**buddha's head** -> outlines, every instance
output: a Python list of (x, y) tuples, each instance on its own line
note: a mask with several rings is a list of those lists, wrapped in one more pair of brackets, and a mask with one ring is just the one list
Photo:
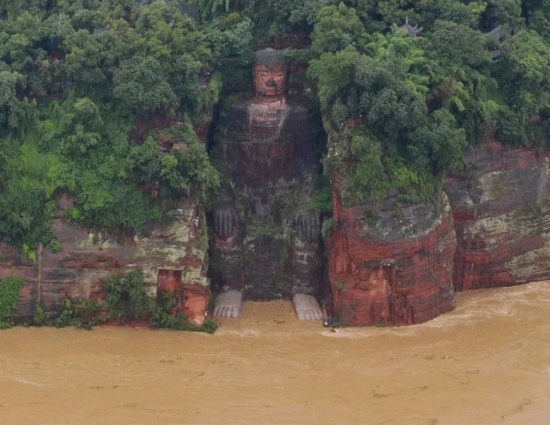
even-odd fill
[(288, 68), (286, 59), (282, 52), (269, 48), (254, 52), (254, 66), (253, 70), (254, 76), (254, 85), (256, 97), (261, 100), (267, 102), (281, 100), (284, 95), (286, 83), (286, 76)]

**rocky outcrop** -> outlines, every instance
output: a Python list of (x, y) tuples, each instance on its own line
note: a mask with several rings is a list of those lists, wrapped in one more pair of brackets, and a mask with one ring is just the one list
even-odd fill
[(431, 205), (420, 204), (403, 207), (391, 196), (380, 202), (344, 208), (339, 200), (338, 183), (333, 186), (335, 211), (332, 235), (327, 240), (329, 255), (329, 274), (335, 313), (344, 324), (359, 326), (374, 324), (400, 325), (424, 322), (454, 307), (453, 290), (462, 290), (515, 285), (533, 281), (550, 279), (550, 213), (549, 156), (530, 150), (506, 148), (495, 141), (468, 151), (465, 156), (466, 169), (445, 182), (444, 189), (450, 203), (444, 201), (441, 213), (436, 213)]
[(496, 141), (471, 150), (465, 154), (466, 171), (446, 181), (445, 187), (452, 209), (458, 242), (454, 263), (453, 281), (456, 290), (461, 290), (507, 286), (550, 278), (550, 204), (549, 157), (530, 150), (505, 148)]
[[(179, 297), (179, 309), (194, 323), (201, 324), (204, 320), (204, 313), (209, 297), (208, 281), (206, 277), (206, 243), (204, 239), (205, 225), (204, 215), (195, 201), (188, 199), (181, 202), (170, 224), (152, 228), (148, 235), (117, 240), (109, 235), (72, 226), (65, 221), (62, 208), (53, 222), (53, 229), (63, 249), (54, 253), (47, 249), (39, 252), (35, 261), (30, 260), (14, 247), (4, 244), (0, 244), (0, 278), (14, 275), (23, 278), (25, 284), (21, 292), (21, 298), (15, 317), (26, 318), (32, 317), (36, 303), (40, 303), (47, 314), (55, 314), (63, 309), (65, 300), (104, 299), (103, 283), (112, 273), (129, 271), (138, 267), (143, 269), (144, 284), (149, 294), (155, 297), (158, 287), (162, 287), (164, 276), (168, 270), (175, 277), (173, 290)], [(70, 207), (70, 201), (64, 200), (65, 207)]]
[(429, 203), (401, 206), (395, 197), (389, 197), (381, 201), (357, 206), (345, 207), (341, 205), (338, 184), (333, 184), (334, 214), (333, 232), (326, 241), (329, 253), (329, 276), (334, 302), (334, 313), (342, 324), (354, 326), (377, 325), (406, 325), (424, 322), (454, 308), (455, 302), (452, 284), (452, 266), (456, 242), (450, 209), (444, 194), (442, 201), (442, 210), (438, 211)]

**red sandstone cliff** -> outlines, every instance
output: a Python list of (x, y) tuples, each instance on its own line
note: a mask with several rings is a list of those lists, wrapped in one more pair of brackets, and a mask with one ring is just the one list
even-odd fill
[(444, 186), (451, 205), (458, 240), (453, 273), (454, 288), (458, 290), (507, 286), (550, 278), (550, 210), (548, 200), (550, 196), (549, 167), (550, 158), (546, 155), (539, 155), (532, 150), (504, 148), (501, 144), (494, 142), (468, 151), (465, 157), (467, 171), (447, 180)]
[(437, 213), (432, 205), (425, 203), (400, 207), (395, 198), (386, 198), (382, 202), (344, 208), (340, 201), (338, 185), (334, 184), (333, 189), (335, 230), (327, 241), (329, 256), (329, 278), (334, 300), (334, 311), (343, 325), (360, 326), (380, 324), (387, 325), (404, 325), (424, 322), (454, 308), (455, 302), (451, 279), (453, 258), (456, 242), (449, 205), (444, 196), (442, 213)]
[(454, 303), (451, 279), (455, 290), (461, 290), (515, 285), (537, 280), (550, 279), (550, 212), (549, 157), (531, 150), (505, 148), (496, 141), (471, 150), (465, 154), (466, 170), (447, 180), (444, 188), (450, 203), (439, 216), (428, 204), (418, 204), (402, 208), (391, 198), (375, 203), (359, 206), (343, 207), (339, 199), (338, 185), (334, 185), (335, 231), (327, 241), (329, 256), (329, 275), (336, 313), (344, 324), (359, 326), (373, 324), (409, 324), (423, 322), (453, 308)]

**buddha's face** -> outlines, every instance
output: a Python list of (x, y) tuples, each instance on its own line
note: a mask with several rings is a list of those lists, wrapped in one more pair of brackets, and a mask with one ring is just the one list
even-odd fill
[(282, 97), (284, 93), (285, 87), (287, 69), (287, 65), (276, 65), (254, 64), (254, 84), (256, 95), (265, 100), (276, 100)]

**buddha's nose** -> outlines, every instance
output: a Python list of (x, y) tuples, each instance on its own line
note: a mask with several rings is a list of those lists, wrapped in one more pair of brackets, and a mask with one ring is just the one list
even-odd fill
[(274, 80), (272, 79), (271, 79), (267, 81), (266, 84), (267, 87), (276, 87), (276, 84)]

